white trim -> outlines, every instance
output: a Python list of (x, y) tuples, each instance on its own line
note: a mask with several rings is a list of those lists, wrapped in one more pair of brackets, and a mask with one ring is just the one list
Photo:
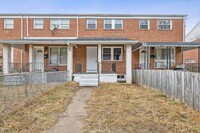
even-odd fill
[[(120, 46), (103, 46), (102, 49), (102, 61), (118, 61), (116, 62), (120, 61), (123, 61), (123, 47), (122, 46), (118, 47)], [(103, 51), (104, 48), (110, 48), (111, 50), (111, 60), (104, 60), (103, 57), (103, 53), (104, 49)], [(121, 60), (115, 60), (113, 59), (114, 53), (114, 48), (121, 48), (121, 56), (122, 56)]]
[[(60, 49), (63, 48), (69, 48), (66, 46), (49, 46), (48, 51), (49, 58), (48, 59), (48, 65), (51, 66), (67, 66), (67, 62), (66, 60), (66, 64), (60, 64)], [(58, 64), (50, 64), (50, 48), (58, 48)], [(67, 57), (66, 57), (67, 59), (69, 58)], [(67, 55), (68, 57), (68, 52)]]
[(25, 37), (25, 39), (77, 39), (77, 37), (27, 37), (29, 38)]
[[(88, 18), (86, 24), (86, 29), (90, 30), (94, 30), (97, 29), (97, 19), (92, 19)], [(92, 28), (88, 28), (88, 20), (95, 20), (95, 28), (94, 29)]]
[(26, 19), (26, 23), (27, 35), (26, 37), (29, 37), (29, 16), (27, 14)]
[(11, 63), (15, 62), (14, 61), (14, 49), (15, 48), (11, 47)]
[(132, 45), (128, 44), (130, 45), (126, 45), (126, 83), (128, 84), (132, 84)]
[(79, 16), (77, 14), (77, 28), (76, 33), (77, 31), (77, 36), (76, 36), (78, 39), (79, 35)]
[(23, 39), (23, 33), (24, 35), (23, 26), (24, 24), (23, 17), (21, 14), (21, 39)]

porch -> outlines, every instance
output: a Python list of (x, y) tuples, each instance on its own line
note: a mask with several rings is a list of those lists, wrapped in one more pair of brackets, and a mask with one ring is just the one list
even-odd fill
[(184, 64), (183, 61), (183, 51), (186, 51), (192, 49), (198, 48), (200, 47), (200, 43), (196, 42), (146, 42), (138, 48), (139, 50), (139, 60), (138, 64), (134, 64), (135, 69), (140, 69), (147, 70), (151, 69), (160, 70), (170, 70), (168, 69), (177, 70), (192, 71), (193, 73), (194, 69), (196, 72), (200, 71), (200, 65), (196, 64), (197, 65), (192, 65)]
[[(110, 82), (125, 81), (130, 84), (132, 83), (132, 46), (138, 42), (133, 40), (123, 39), (104, 38), (92, 39), (82, 39), (68, 39), (62, 40), (58, 39), (54, 40), (47, 39), (37, 40), (38, 39), (30, 40), (29, 39), (6, 41), (1, 41), (4, 47), (4, 74), (8, 73), (31, 72), (41, 72), (64, 71), (68, 71), (68, 80), (83, 81), (89, 83), (94, 80), (96, 85), (100, 82)], [(23, 62), (18, 63), (12, 62), (11, 48), (14, 47), (23, 50), (25, 56)]]

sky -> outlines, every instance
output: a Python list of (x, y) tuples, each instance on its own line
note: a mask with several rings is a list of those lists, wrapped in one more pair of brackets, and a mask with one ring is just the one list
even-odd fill
[(119, 14), (184, 14), (188, 15), (186, 19), (186, 33), (188, 33), (200, 20), (200, 0), (0, 0), (0, 13), (59, 13), (63, 14), (64, 13), (68, 14), (70, 13), (74, 14), (79, 13), (98, 13)]

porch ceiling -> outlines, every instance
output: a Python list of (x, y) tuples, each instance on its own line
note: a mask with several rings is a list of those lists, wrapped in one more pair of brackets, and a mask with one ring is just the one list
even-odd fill
[(134, 40), (130, 40), (125, 38), (79, 38), (75, 39), (27, 39), (11, 40), (0, 40), (0, 43), (5, 44), (20, 44), (18, 45), (23, 44), (67, 44), (65, 45), (74, 44), (80, 44), (87, 45), (85, 44), (89, 45), (100, 44), (135, 44), (139, 41)]

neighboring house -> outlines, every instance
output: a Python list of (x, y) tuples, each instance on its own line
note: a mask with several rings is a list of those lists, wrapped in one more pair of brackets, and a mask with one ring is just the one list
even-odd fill
[[(132, 83), (132, 70), (137, 69), (169, 69), (176, 64), (182, 64), (182, 54), (181, 47), (195, 47), (199, 46), (199, 43), (184, 43), (185, 33), (185, 19), (186, 15), (143, 15), (121, 14), (0, 14), (0, 28), (3, 32), (0, 33), (0, 42), (4, 47), (4, 73), (15, 72), (15, 62), (11, 62), (10, 51), (12, 47), (22, 50), (21, 57), (21, 71), (29, 71), (33, 72), (38, 71), (58, 71), (67, 70), (69, 81), (73, 78), (77, 81), (81, 81), (85, 78), (91, 78), (86, 81), (88, 82), (92, 82), (98, 78), (102, 81), (113, 82), (125, 80), (128, 83)], [(14, 58), (18, 58), (20, 56), (16, 54)], [(97, 72), (101, 73), (99, 78)]]
[[(198, 52), (198, 48), (194, 49), (192, 49), (185, 51), (184, 50), (183, 59), (185, 64), (198, 64), (199, 62)], [(185, 40), (187, 41), (185, 42), (200, 42), (200, 22), (198, 22), (193, 28), (186, 36)]]

